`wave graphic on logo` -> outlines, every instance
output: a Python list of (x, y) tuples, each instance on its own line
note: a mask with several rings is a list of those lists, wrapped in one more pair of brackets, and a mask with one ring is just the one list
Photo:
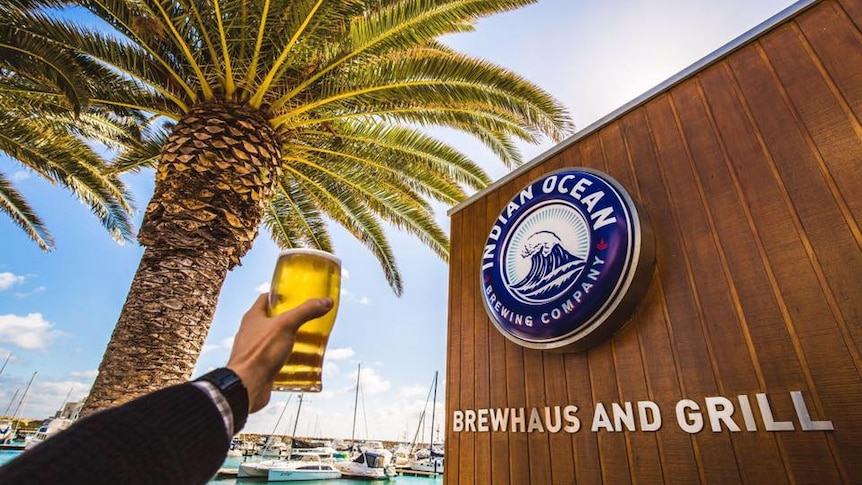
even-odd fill
[(523, 246), (520, 257), (530, 259), (530, 269), (526, 276), (508, 288), (526, 300), (542, 300), (553, 297), (563, 289), (568, 288), (571, 284), (583, 271), (586, 261), (572, 254), (564, 248), (559, 237), (551, 231), (539, 231), (529, 237)]

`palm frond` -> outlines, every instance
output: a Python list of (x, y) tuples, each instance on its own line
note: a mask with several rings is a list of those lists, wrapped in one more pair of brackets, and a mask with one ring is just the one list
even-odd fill
[(54, 241), (41, 219), (36, 214), (23, 197), (12, 185), (10, 181), (0, 171), (0, 209), (34, 241), (45, 251), (51, 251), (54, 247)]
[(0, 124), (5, 127), (0, 132), (0, 150), (34, 171), (52, 183), (58, 183), (66, 187), (96, 216), (117, 242), (131, 240), (133, 233), (129, 213), (132, 209), (132, 197), (122, 182), (114, 175), (107, 174), (103, 160), (89, 147), (69, 131), (63, 131), (59, 129), (55, 118), (33, 118), (28, 112), (18, 113), (7, 106), (0, 113)]
[(55, 48), (43, 39), (32, 35), (15, 27), (10, 23), (16, 19), (0, 14), (0, 66), (45, 85), (55, 88), (76, 113), (88, 103), (88, 92), (85, 79), (80, 71), (77, 56)]
[(307, 247), (332, 252), (334, 251), (321, 210), (295, 180), (287, 178), (277, 184), (275, 193), (263, 218), (263, 225), (270, 230), (273, 238), (280, 247), (285, 248)]
[(343, 187), (333, 184), (331, 180), (316, 180), (307, 176), (302, 172), (288, 165), (285, 171), (285, 177), (292, 177), (298, 182), (302, 184), (304, 189), (319, 208), (337, 223), (343, 227), (370, 251), (376, 258), (380, 264), (386, 279), (395, 294), (400, 296), (403, 291), (403, 282), (390, 246), (383, 230), (374, 214), (365, 206), (348, 196)]
[(303, 158), (295, 159), (295, 163), (305, 167), (301, 169), (310, 178), (325, 182), (330, 189), (337, 187), (342, 195), (360, 203), (386, 222), (415, 236), (444, 260), (448, 259), (448, 241), (446, 235), (433, 219), (427, 206), (404, 186), (399, 186), (397, 181), (372, 175), (360, 169), (354, 164), (338, 163), (328, 160), (326, 164)]
[(137, 172), (144, 168), (156, 168), (163, 147), (167, 140), (169, 133), (162, 129), (156, 129), (141, 141), (128, 147), (120, 153), (114, 161), (108, 165), (108, 173), (119, 174), (133, 172)]

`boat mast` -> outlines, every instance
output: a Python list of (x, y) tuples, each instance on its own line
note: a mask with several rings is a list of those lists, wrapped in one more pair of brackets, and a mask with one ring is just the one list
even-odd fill
[(358, 406), (359, 387), (360, 383), (361, 363), (359, 363), (358, 366), (357, 374), (356, 389), (354, 407), (353, 425), (352, 429), (351, 440), (351, 450), (355, 445), (355, 434), (356, 418)]
[(19, 392), (20, 392), (20, 389), (16, 389), (16, 390), (10, 402), (5, 410), (3, 414), (4, 418), (9, 416), (8, 412), (11, 408), (15, 401)]
[(283, 409), (278, 418), (272, 432), (270, 436), (266, 441), (265, 445), (261, 453), (262, 454), (266, 452), (270, 447), (274, 439), (275, 433), (286, 410), (293, 395), (292, 393), (288, 398)]
[[(435, 374), (433, 386), (434, 393), (433, 396), (432, 405), (431, 428), (429, 448), (429, 456), (433, 459), (434, 424), (436, 411), (436, 403), (437, 387), (438, 371), (435, 371)], [(436, 463), (435, 465), (435, 472), (436, 470)]]
[(291, 437), (291, 441), (289, 451), (292, 451), (293, 443), (295, 439), (301, 407), (303, 402), (304, 393), (299, 393), (299, 402), (292, 433)]
[(0, 366), (0, 375), (2, 375), (2, 373), (5, 369), (5, 368), (9, 361), (12, 356), (12, 353), (10, 352), (4, 362), (2, 366), (1, 368)]
[(13, 415), (13, 420), (15, 423), (13, 430), (13, 432), (11, 436), (15, 436), (17, 433), (18, 427), (20, 424), (20, 417), (18, 417), (18, 413), (22, 406), (26, 398), (32, 384), (38, 372), (34, 372), (17, 406)]

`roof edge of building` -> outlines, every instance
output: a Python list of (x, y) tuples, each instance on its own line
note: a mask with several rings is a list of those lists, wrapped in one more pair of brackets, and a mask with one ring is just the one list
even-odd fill
[(739, 49), (754, 41), (773, 29), (823, 0), (799, 0), (691, 65), (581, 130), (495, 181), (485, 188), (448, 210), (447, 215), (451, 216), (469, 206), (489, 193), (559, 153), (565, 149), (606, 126), (678, 84), (692, 77), (713, 64), (720, 61)]

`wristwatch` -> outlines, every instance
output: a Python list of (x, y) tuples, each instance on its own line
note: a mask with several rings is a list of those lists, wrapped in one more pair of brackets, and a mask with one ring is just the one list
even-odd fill
[(249, 404), (248, 392), (238, 375), (230, 369), (222, 367), (207, 373), (195, 380), (209, 382), (215, 386), (225, 398), (230, 406), (233, 417), (234, 431), (238, 431), (244, 427), (248, 416)]

